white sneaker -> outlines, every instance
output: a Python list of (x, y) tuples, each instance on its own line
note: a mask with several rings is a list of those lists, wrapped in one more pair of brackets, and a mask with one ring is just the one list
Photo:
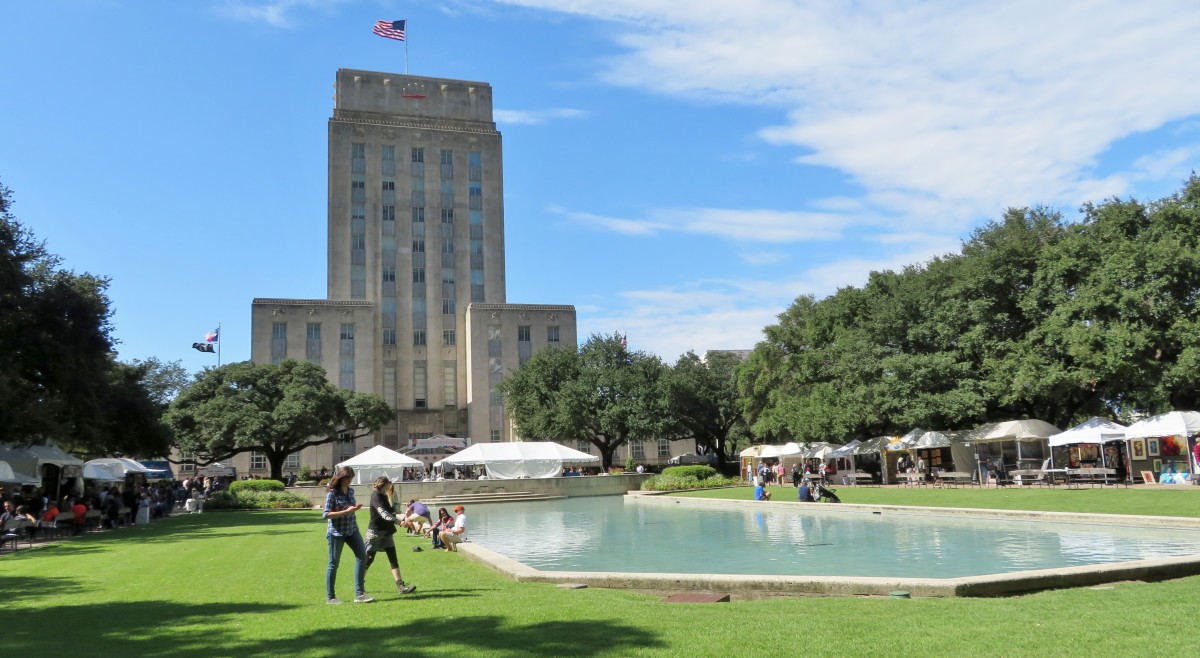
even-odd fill
[(356, 603), (367, 603), (374, 602), (375, 598), (365, 593), (361, 593), (356, 595), (353, 600)]

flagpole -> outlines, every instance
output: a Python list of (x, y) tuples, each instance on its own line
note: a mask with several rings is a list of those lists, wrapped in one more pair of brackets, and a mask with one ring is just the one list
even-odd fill
[(404, 41), (405, 45), (405, 75), (409, 75), (409, 65), (408, 44), (409, 34), (406, 18), (405, 23)]
[(221, 325), (219, 322), (217, 332), (217, 344), (218, 348), (217, 352), (218, 356), (218, 369), (221, 365), (221, 346), (222, 342), (221, 337)]

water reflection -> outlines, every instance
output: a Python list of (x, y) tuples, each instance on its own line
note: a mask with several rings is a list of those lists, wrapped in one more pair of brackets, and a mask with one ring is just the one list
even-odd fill
[(952, 577), (1195, 554), (1200, 554), (1200, 531), (1102, 526), (987, 519), (850, 512), (816, 515), (801, 508), (790, 510), (756, 509), (751, 502), (739, 508), (713, 510), (688, 507), (626, 504), (620, 496), (476, 506), (471, 511), (471, 540), (541, 570), (559, 570), (851, 576)]

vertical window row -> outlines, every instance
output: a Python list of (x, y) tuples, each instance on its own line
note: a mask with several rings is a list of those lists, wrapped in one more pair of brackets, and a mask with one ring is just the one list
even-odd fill
[(426, 408), (427, 404), (427, 362), (424, 360), (416, 360), (413, 366), (413, 382), (414, 408)]
[(355, 386), (355, 323), (341, 323), (340, 327), (339, 358), (339, 384), (341, 388), (353, 390)]
[(468, 155), (469, 177), (469, 219), (471, 290), (471, 302), (483, 302), (485, 293), (484, 282), (483, 223), (482, 168), (480, 151), (470, 151)]
[(502, 407), (502, 395), (498, 388), (503, 378), (502, 353), (502, 326), (489, 324), (487, 328), (489, 365), (488, 370), (489, 394), (489, 403), (491, 407)]
[(272, 327), (271, 356), (271, 363), (277, 365), (287, 357), (287, 322), (273, 322)]
[(452, 409), (457, 407), (457, 362), (454, 360), (443, 360), (443, 404), (444, 408)]
[(383, 372), (382, 393), (385, 400), (394, 408), (398, 407), (397, 390), (397, 362), (393, 360), (385, 360), (383, 363)]
[(365, 143), (353, 143), (351, 158), (351, 224), (350, 247), (350, 299), (366, 299), (366, 235), (365, 212), (366, 203), (365, 180)]
[(307, 361), (317, 364), (321, 363), (321, 323), (309, 322), (306, 327), (306, 357)]
[[(424, 164), (424, 147), (412, 147), (411, 152), (411, 169), (412, 185), (411, 208), (412, 262), (412, 295), (413, 301), (411, 308), (413, 332), (412, 341), (414, 346), (424, 346), (426, 341), (427, 322), (426, 318), (425, 235)], [(420, 397), (424, 407), (424, 393)]]
[(518, 359), (519, 366), (522, 366), (532, 357), (531, 326), (528, 325), (518, 326), (517, 335)]

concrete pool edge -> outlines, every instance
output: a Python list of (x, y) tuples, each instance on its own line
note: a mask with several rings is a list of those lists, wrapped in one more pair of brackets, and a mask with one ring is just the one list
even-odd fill
[[(474, 543), (464, 543), (459, 548), (464, 557), (483, 564), (517, 582), (559, 583), (582, 583), (594, 587), (662, 591), (715, 591), (746, 597), (770, 595), (886, 596), (895, 590), (905, 590), (915, 597), (986, 597), (1018, 594), (1042, 590), (1088, 586), (1130, 580), (1153, 581), (1200, 575), (1200, 555), (1132, 561), (943, 579), (927, 578), (746, 575), (722, 574), (542, 571)], [(629, 495), (624, 498), (628, 502), (656, 505), (686, 504), (690, 506), (720, 508), (744, 508), (746, 504), (783, 509), (803, 504), (806, 511), (830, 513), (839, 512), (874, 513), (884, 511), (906, 514), (946, 514), (1110, 524), (1152, 528), (1159, 527), (1200, 528), (1200, 519), (1093, 514), (870, 505), (828, 505), (778, 501), (763, 503), (736, 500)]]

